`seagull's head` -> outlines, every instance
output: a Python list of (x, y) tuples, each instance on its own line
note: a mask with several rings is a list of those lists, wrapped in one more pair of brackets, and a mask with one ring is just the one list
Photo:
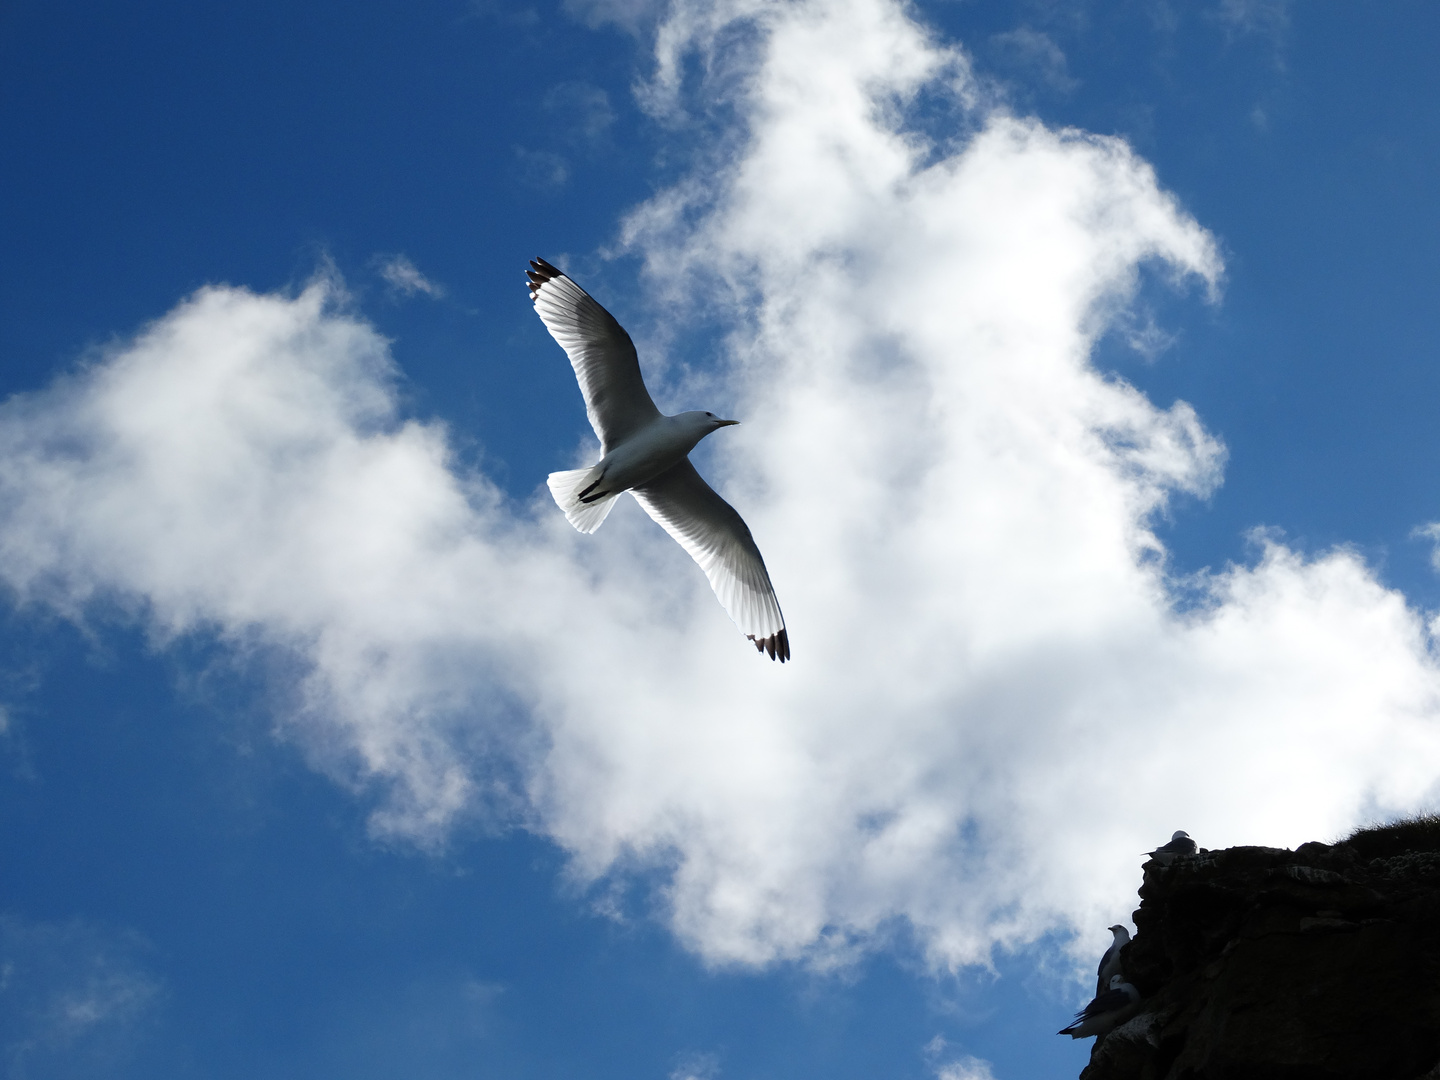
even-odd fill
[(1183, 830), (1178, 830), (1172, 835), (1171, 842), (1174, 842), (1183, 839), (1189, 839), (1189, 833)]
[(722, 427), (737, 425), (740, 421), (721, 419), (711, 412), (705, 411), (694, 411), (679, 414), (675, 417), (686, 429), (691, 430), (695, 433), (697, 440)]

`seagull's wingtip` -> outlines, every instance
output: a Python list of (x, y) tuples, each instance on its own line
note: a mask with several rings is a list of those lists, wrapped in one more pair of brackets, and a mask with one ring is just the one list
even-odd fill
[(790, 650), (787, 630), (783, 628), (777, 633), (765, 638), (758, 638), (754, 635), (747, 635), (748, 639), (755, 644), (757, 651), (768, 654), (771, 659), (776, 660), (783, 664), (790, 659)]
[(561, 271), (544, 259), (538, 256), (530, 261), (531, 269), (526, 271), (528, 285), (533, 299), (541, 286), (558, 276), (563, 276)]

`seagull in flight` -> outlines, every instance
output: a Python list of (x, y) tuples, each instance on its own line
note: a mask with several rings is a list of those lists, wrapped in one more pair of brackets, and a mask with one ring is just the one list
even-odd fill
[(594, 467), (550, 473), (546, 483), (560, 508), (577, 531), (588, 534), (598, 530), (620, 493), (629, 489), (645, 510), (699, 563), (726, 612), (758, 650), (783, 663), (791, 657), (786, 627), (764, 561), (742, 517), (701, 478), (687, 455), (710, 432), (739, 423), (699, 410), (666, 417), (658, 410), (644, 385), (633, 341), (612, 315), (558, 268), (537, 257), (527, 274), (532, 300), (541, 320), (569, 357), (580, 385), (588, 417), (602, 447), (602, 458)]

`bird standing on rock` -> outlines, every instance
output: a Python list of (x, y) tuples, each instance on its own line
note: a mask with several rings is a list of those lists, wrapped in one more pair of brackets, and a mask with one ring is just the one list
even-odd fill
[(1097, 997), (1108, 987), (1112, 977), (1121, 973), (1121, 949), (1131, 940), (1128, 931), (1123, 925), (1115, 925), (1108, 928), (1113, 936), (1112, 943), (1102, 956), (1097, 971)]
[(1167, 867), (1173, 864), (1177, 857), (1194, 855), (1197, 851), (1197, 845), (1185, 830), (1176, 830), (1169, 842), (1153, 851), (1145, 853)]
[(710, 432), (739, 423), (696, 410), (667, 417), (658, 410), (645, 387), (632, 340), (615, 319), (569, 277), (545, 260), (536, 258), (527, 274), (536, 312), (572, 362), (585, 402), (588, 417), (602, 447), (602, 458), (594, 467), (550, 473), (546, 484), (574, 528), (588, 534), (599, 528), (620, 493), (629, 489), (647, 513), (677, 541), (704, 570), (715, 593), (729, 615), (756, 648), (784, 664), (790, 656), (787, 631), (764, 561), (742, 517), (700, 477), (687, 455)]
[(1078, 1013), (1074, 1022), (1057, 1033), (1063, 1035), (1067, 1034), (1076, 1039), (1092, 1036), (1103, 1036), (1135, 1015), (1138, 1010), (1141, 995), (1136, 987), (1125, 981), (1124, 976), (1117, 974), (1111, 978), (1108, 989), (1099, 994)]

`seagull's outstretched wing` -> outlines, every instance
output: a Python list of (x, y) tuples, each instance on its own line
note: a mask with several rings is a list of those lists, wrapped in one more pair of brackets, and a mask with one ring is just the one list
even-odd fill
[(588, 417), (605, 453), (660, 415), (643, 382), (635, 348), (628, 334), (606, 310), (560, 270), (539, 257), (530, 263), (529, 286), (537, 313), (571, 360), (586, 406)]
[(744, 520), (701, 477), (687, 458), (644, 485), (631, 489), (642, 506), (703, 568), (718, 598), (736, 625), (758, 648), (782, 663), (791, 657), (784, 621), (761, 555)]

